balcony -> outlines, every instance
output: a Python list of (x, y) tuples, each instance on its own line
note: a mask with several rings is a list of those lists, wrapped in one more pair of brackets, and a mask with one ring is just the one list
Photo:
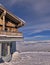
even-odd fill
[(0, 37), (22, 37), (23, 36), (21, 32), (10, 32), (0, 31)]
[(13, 32), (10, 32), (0, 31), (0, 42), (7, 42), (18, 41), (22, 41), (23, 40), (23, 36), (21, 32), (15, 32), (17, 33)]

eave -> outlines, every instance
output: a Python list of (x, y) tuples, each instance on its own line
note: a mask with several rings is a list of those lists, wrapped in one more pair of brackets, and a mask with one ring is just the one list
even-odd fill
[(22, 26), (24, 26), (25, 22), (25, 21), (11, 13), (3, 6), (0, 6), (0, 10), (1, 14), (5, 9), (6, 11), (6, 17), (7, 17), (13, 21), (13, 23), (14, 21), (16, 25), (18, 23), (19, 24), (18, 28)]

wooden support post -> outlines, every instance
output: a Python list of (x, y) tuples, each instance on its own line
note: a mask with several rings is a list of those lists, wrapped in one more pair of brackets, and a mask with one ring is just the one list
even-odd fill
[(5, 19), (6, 11), (4, 11), (3, 16), (3, 32), (5, 29)]
[(3, 32), (5, 29), (5, 16), (3, 16)]
[(8, 55), (10, 55), (10, 44), (8, 44)]
[(1, 59), (2, 49), (2, 43), (0, 43), (0, 57)]

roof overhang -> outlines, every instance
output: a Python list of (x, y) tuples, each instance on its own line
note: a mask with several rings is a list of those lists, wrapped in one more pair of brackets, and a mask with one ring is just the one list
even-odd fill
[(0, 5), (0, 13), (4, 12), (5, 10), (6, 12), (6, 17), (7, 17), (13, 21), (13, 23), (14, 21), (16, 25), (17, 23), (21, 25), (18, 26), (18, 28), (22, 26), (24, 26), (25, 22), (25, 21), (11, 13), (3, 6)]

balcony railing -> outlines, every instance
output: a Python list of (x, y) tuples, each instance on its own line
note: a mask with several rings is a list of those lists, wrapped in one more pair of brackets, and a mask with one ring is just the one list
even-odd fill
[(21, 32), (12, 32), (0, 31), (0, 36), (12, 37), (22, 37), (23, 36)]

